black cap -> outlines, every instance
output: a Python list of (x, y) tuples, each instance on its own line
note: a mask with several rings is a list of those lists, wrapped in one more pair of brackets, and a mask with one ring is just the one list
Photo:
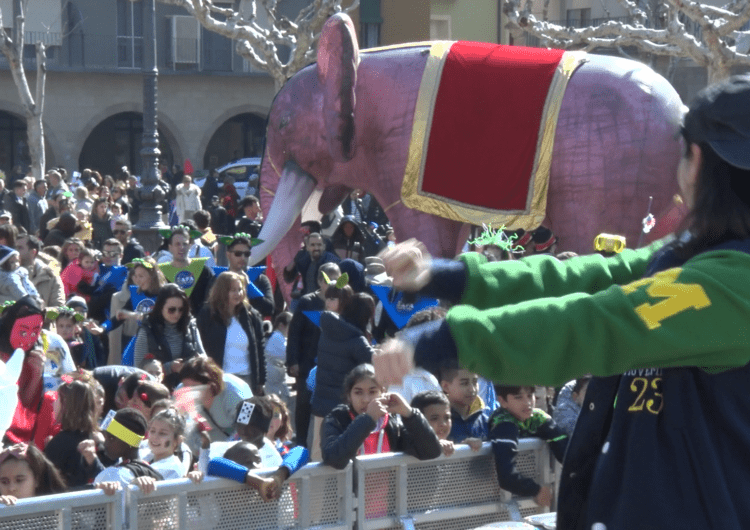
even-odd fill
[(683, 126), (690, 141), (696, 143), (706, 143), (716, 152), (718, 156), (731, 165), (746, 170), (750, 170), (750, 74), (740, 76), (733, 76), (726, 80), (703, 89), (691, 104), (685, 117)]

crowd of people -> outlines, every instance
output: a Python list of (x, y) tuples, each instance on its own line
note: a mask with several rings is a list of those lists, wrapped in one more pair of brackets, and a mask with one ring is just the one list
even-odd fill
[[(160, 231), (164, 244), (148, 253), (132, 234), (139, 210), (126, 170), (115, 180), (87, 170), (73, 183), (57, 168), (27, 190), (27, 178), (10, 182), (4, 202), (8, 210), (0, 213), (0, 289), (5, 303), (0, 334), (0, 357), (7, 362), (19, 348), (25, 352), (17, 405), (0, 454), (0, 502), (8, 504), (34, 495), (96, 487), (111, 492), (131, 483), (151, 492), (162, 479), (188, 477), (199, 482), (206, 474), (229, 477), (257, 488), (265, 500), (279, 497), (284, 480), (311, 459), (340, 469), (356, 455), (402, 451), (422, 459), (452, 454), (455, 443), (469, 443), (477, 450), (490, 435), (489, 416), (499, 406), (492, 385), (485, 380), (481, 392), (477, 378), (454, 364), (432, 373), (415, 371), (400, 387), (384, 388), (376, 379), (371, 363), (380, 342), (404, 327), (391, 317), (393, 308), (409, 317), (409, 327), (444, 316), (445, 310), (436, 306), (413, 315), (409, 305), (378, 298), (370, 286), (390, 284), (378, 253), (395, 244), (394, 232), (376, 200), (356, 189), (334, 213), (304, 224), (304, 246), (284, 270), (283, 280), (292, 284), (292, 302), (286, 306), (272, 275), (249, 259), (263, 224), (259, 200), (251, 195), (229, 204), (212, 196), (205, 210), (191, 175), (184, 175), (172, 195), (179, 224)], [(513, 255), (487, 244), (481, 250), (492, 260)], [(277, 469), (263, 478), (251, 470), (261, 467)], [(528, 484), (524, 491), (549, 504), (549, 497), (539, 496)], [(513, 475), (512, 454), (505, 464)]]
[[(23, 178), (9, 184), (0, 226), (0, 291), (6, 301), (0, 321), (0, 360), (23, 356), (15, 410), (0, 453), (0, 502), (83, 488), (100, 488), (110, 493), (133, 483), (149, 493), (166, 478), (221, 476), (250, 485), (267, 501), (282, 495), (284, 481), (311, 459), (341, 469), (356, 456), (401, 451), (423, 460), (452, 455), (458, 443), (476, 450), (490, 441), (500, 487), (548, 507), (553, 501), (551, 488), (520, 474), (516, 464), (519, 437), (542, 437), (564, 467), (558, 520), (563, 528), (664, 528), (678, 518), (687, 527), (735, 526), (747, 517), (742, 487), (732, 494), (727, 484), (745, 484), (748, 474), (732, 450), (745, 433), (748, 346), (743, 333), (748, 315), (744, 276), (750, 235), (749, 119), (736, 109), (749, 107), (750, 77), (708, 88), (687, 113), (682, 133), (685, 146), (677, 181), (691, 211), (684, 234), (637, 250), (616, 249), (579, 257), (557, 252), (554, 234), (544, 226), (531, 233), (486, 230), (455, 260), (430, 259), (417, 242), (394, 243), (395, 238), (374, 199), (355, 190), (338, 212), (306, 224), (304, 246), (284, 269), (283, 280), (294, 284), (294, 298), (288, 307), (274, 296), (274, 280), (248, 261), (262, 223), (258, 200), (252, 196), (223, 209), (221, 233), (212, 231), (213, 213), (200, 207), (189, 174), (183, 179), (180, 225), (161, 231), (163, 246), (149, 256), (132, 236), (132, 204), (92, 172), (71, 192), (61, 171), (53, 170), (27, 194)], [(86, 202), (88, 217), (71, 212), (71, 196)], [(371, 498), (368, 517), (381, 515), (385, 504)], [(690, 420), (703, 428), (685, 435)], [(274, 470), (261, 476), (254, 469)]]

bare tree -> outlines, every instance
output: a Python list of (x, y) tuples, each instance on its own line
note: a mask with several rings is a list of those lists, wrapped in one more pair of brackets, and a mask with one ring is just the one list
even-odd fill
[[(728, 77), (733, 66), (750, 66), (750, 57), (745, 49), (738, 49), (737, 42), (748, 35), (740, 31), (750, 19), (750, 0), (735, 0), (723, 7), (716, 7), (689, 0), (649, 0), (640, 4), (632, 0), (619, 0), (628, 13), (631, 23), (627, 24), (616, 21), (608, 21), (599, 25), (580, 28), (573, 28), (551, 23), (546, 20), (538, 20), (533, 13), (533, 0), (504, 0), (503, 11), (509, 20), (508, 27), (513, 32), (523, 32), (539, 38), (547, 45), (554, 48), (592, 50), (598, 48), (634, 47), (643, 52), (659, 55), (690, 58), (707, 69), (709, 84)], [(550, 0), (545, 0), (546, 7)]]
[[(237, 41), (237, 51), (255, 67), (269, 73), (274, 80), (276, 92), (280, 89), (288, 78), (303, 67), (315, 61), (317, 51), (316, 46), (324, 22), (333, 14), (341, 11), (350, 12), (359, 6), (359, 0), (352, 0), (346, 8), (341, 7), (345, 0), (314, 0), (301, 10), (295, 19), (291, 20), (282, 14), (278, 8), (279, 0), (254, 0), (248, 2), (249, 12), (243, 14), (228, 8), (217, 7), (211, 0), (159, 0), (165, 4), (181, 6), (197, 19), (207, 29)], [(267, 16), (268, 24), (260, 23), (258, 19), (258, 3)], [(285, 50), (289, 51), (288, 58), (284, 61)]]
[[(7, 58), (14, 82), (17, 87), (21, 103), (25, 115), (27, 130), (27, 139), (31, 161), (31, 166), (33, 177), (37, 180), (42, 178), (46, 166), (43, 123), (42, 118), (44, 106), (46, 77), (46, 49), (44, 43), (40, 41), (35, 42), (36, 54), (36, 73), (35, 94), (31, 93), (23, 63), (25, 17), (24, 13), (28, 0), (14, 0), (15, 7), (17, 14), (13, 20), (11, 35), (4, 29), (0, 38), (0, 52)], [(5, 28), (2, 11), (0, 9), (0, 27)]]

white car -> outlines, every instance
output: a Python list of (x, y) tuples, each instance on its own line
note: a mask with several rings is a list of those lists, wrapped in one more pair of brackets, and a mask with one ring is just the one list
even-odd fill
[[(240, 197), (244, 197), (250, 195), (258, 196), (259, 186), (259, 178), (261, 158), (257, 157), (251, 157), (235, 160), (221, 167), (217, 168), (218, 176), (218, 183), (221, 188), (227, 175), (234, 178), (234, 182), (237, 192)], [(206, 179), (204, 178), (195, 179), (195, 184), (202, 188)]]

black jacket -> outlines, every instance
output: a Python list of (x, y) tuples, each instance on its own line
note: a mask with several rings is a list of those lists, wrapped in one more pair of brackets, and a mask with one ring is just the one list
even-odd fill
[(324, 309), (326, 303), (314, 292), (301, 297), (289, 325), (286, 354), (288, 367), (299, 365), (299, 378), (305, 379), (315, 363), (320, 335), (320, 328), (311, 322), (309, 318), (305, 316), (304, 311), (320, 311)]
[[(250, 368), (253, 393), (260, 387), (265, 384), (266, 376), (265, 349), (265, 339), (262, 329), (262, 319), (258, 312), (252, 309), (245, 311), (241, 311), (237, 317), (240, 324), (248, 337), (248, 361)], [(220, 315), (212, 312), (208, 304), (203, 307), (198, 318), (198, 327), (206, 353), (217, 363), (219, 367), (223, 367), (227, 333), (227, 327)]]
[(317, 353), (317, 369), (315, 387), (312, 404), (312, 411), (316, 416), (325, 417), (328, 413), (342, 402), (342, 385), (347, 374), (354, 368), (363, 363), (370, 363), (374, 351), (361, 330), (341, 318), (335, 313), (328, 311), (324, 311), (321, 316), (321, 330)]
[(74, 490), (89, 485), (104, 468), (99, 459), (95, 459), (94, 463), (89, 465), (77, 448), (81, 441), (91, 438), (91, 434), (80, 431), (59, 431), (45, 447), (44, 453), (61, 472), (69, 489)]
[(144, 249), (137, 240), (136, 238), (131, 238), (127, 245), (125, 245), (123, 253), (122, 262), (123, 265), (132, 262), (133, 259), (138, 258), (144, 258), (146, 254)]
[[(323, 463), (342, 470), (357, 454), (358, 450), (376, 426), (375, 422), (368, 414), (362, 414), (352, 419), (349, 405), (340, 405), (331, 411), (324, 421), (321, 428), (321, 444)], [(385, 428), (391, 450), (395, 452), (404, 452), (421, 460), (437, 458), (441, 453), (441, 447), (437, 436), (420, 411), (413, 408), (411, 417), (402, 419), (399, 415), (391, 415)]]

